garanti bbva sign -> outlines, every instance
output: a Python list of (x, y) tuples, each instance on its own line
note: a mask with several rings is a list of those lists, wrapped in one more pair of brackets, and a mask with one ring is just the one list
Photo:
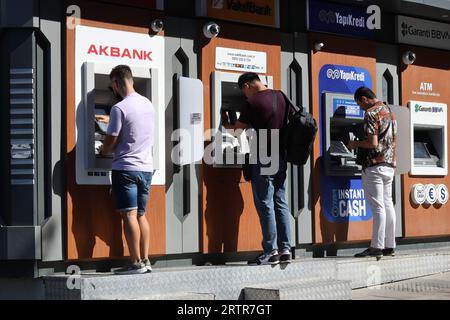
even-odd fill
[(253, 24), (274, 27), (279, 27), (279, 0), (197, 0), (197, 9), (198, 15), (207, 17)]
[(400, 43), (410, 44), (427, 47), (450, 50), (450, 24), (436, 22), (403, 16), (396, 16), (397, 28), (397, 42)]

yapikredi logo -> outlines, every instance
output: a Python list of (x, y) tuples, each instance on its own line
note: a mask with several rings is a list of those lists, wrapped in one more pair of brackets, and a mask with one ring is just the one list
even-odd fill
[(381, 29), (381, 10), (377, 5), (372, 5), (367, 8), (366, 13), (371, 15), (366, 18), (366, 15), (363, 14), (359, 15), (347, 14), (343, 14), (339, 12), (331, 10), (320, 10), (318, 18), (322, 22), (328, 24), (336, 24), (344, 27), (348, 26), (352, 27), (356, 27), (365, 29), (366, 28), (370, 30), (377, 29)]
[(365, 80), (365, 76), (364, 72), (356, 73), (358, 72), (353, 71), (347, 72), (343, 70), (339, 69), (333, 69), (329, 68), (326, 74), (328, 79), (336, 80), (353, 81), (357, 81), (364, 82)]

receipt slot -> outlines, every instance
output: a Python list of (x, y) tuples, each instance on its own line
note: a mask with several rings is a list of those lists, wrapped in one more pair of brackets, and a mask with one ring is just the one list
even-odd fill
[[(115, 65), (103, 64), (89, 62), (85, 62), (82, 66), (82, 107), (77, 109), (77, 134), (76, 165), (77, 183), (88, 185), (110, 185), (110, 174), (112, 163), (112, 156), (105, 156), (99, 155), (97, 148), (102, 144), (106, 134), (107, 124), (96, 120), (94, 115), (109, 115), (112, 107), (118, 102), (110, 88), (110, 83), (109, 74)], [(156, 95), (155, 85), (151, 84), (157, 80), (157, 71), (154, 69), (150, 69), (139, 67), (131, 67), (134, 81), (134, 87), (137, 92), (153, 101)], [(153, 153), (154, 155), (154, 165), (155, 171), (158, 167), (158, 157), (155, 157), (157, 150), (157, 143), (155, 143)]]
[[(250, 152), (249, 142), (245, 131), (236, 137), (229, 133), (226, 129), (221, 126), (221, 111), (227, 111), (231, 122), (236, 122), (240, 115), (241, 108), (244, 104), (245, 98), (238, 86), (239, 73), (233, 73), (216, 71), (212, 75), (212, 124), (213, 128), (218, 130), (215, 136), (214, 160), (213, 167), (241, 167), (245, 154)], [(269, 88), (273, 89), (273, 80), (272, 76), (266, 76), (260, 75), (261, 82)]]
[(350, 140), (365, 140), (364, 121), (364, 111), (359, 108), (352, 95), (330, 92), (323, 92), (323, 107), (324, 123), (322, 139), (326, 176), (356, 176), (361, 175), (362, 166), (357, 163), (357, 156), (356, 151), (348, 149), (346, 146)]
[(411, 174), (422, 176), (446, 176), (448, 171), (447, 166), (447, 104), (416, 101), (410, 101), (409, 106), (411, 118), (411, 124), (410, 128), (411, 132)]

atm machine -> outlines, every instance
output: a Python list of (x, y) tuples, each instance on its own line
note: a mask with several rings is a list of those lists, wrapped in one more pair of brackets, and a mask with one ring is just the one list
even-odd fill
[[(96, 185), (106, 185), (110, 184), (110, 173), (112, 161), (112, 156), (101, 156), (98, 152), (98, 147), (103, 143), (108, 125), (95, 119), (95, 115), (109, 115), (112, 107), (118, 102), (114, 95), (110, 86), (109, 74), (114, 67), (114, 65), (85, 62), (82, 67), (82, 107), (77, 109), (77, 131), (76, 175), (78, 184), (87, 185), (91, 184)], [(157, 97), (157, 86), (152, 85), (152, 81), (157, 81), (157, 70), (140, 67), (131, 67), (134, 81), (134, 89), (140, 94), (149, 98), (155, 105), (155, 97)], [(158, 170), (158, 157), (154, 157), (154, 169)], [(158, 143), (155, 143), (153, 153), (157, 155)], [(155, 142), (158, 141), (158, 130), (155, 130)]]
[[(245, 98), (238, 86), (239, 73), (224, 72), (220, 71), (215, 71), (212, 75), (212, 126), (214, 130), (218, 130), (215, 135), (214, 144), (215, 142), (213, 165), (215, 167), (241, 167), (244, 162), (244, 156), (250, 152), (250, 144), (247, 133), (244, 131), (236, 137), (229, 133), (226, 129), (221, 126), (221, 111), (227, 111), (230, 117), (230, 121), (234, 122), (238, 120), (240, 115), (240, 110), (244, 103)], [(260, 75), (261, 82), (269, 88), (273, 89), (273, 76), (268, 76)]]
[(435, 103), (416, 101), (410, 101), (409, 104), (411, 124), (410, 128), (411, 132), (411, 163), (411, 174), (422, 176), (446, 176), (448, 171), (447, 162), (448, 162), (447, 155), (448, 150), (447, 143), (447, 105), (442, 103)]
[(332, 92), (323, 92), (323, 113), (324, 118), (323, 135), (323, 145), (325, 165), (325, 172), (327, 176), (357, 176), (361, 175), (362, 166), (357, 162), (357, 154), (355, 150), (350, 151), (346, 146), (350, 140), (365, 140), (364, 121), (364, 111), (359, 108), (352, 95)]
[(111, 108), (116, 102), (114, 95), (109, 88), (110, 84), (109, 74), (114, 67), (121, 64), (128, 65), (133, 73), (135, 91), (150, 99), (155, 109), (155, 132), (153, 152), (154, 172), (151, 185), (165, 185), (164, 120), (164, 38), (160, 36), (150, 36), (146, 34), (78, 25), (75, 30), (75, 66), (74, 70), (75, 78), (76, 154), (76, 184), (81, 185), (107, 185), (111, 183), (110, 175), (112, 157), (101, 157), (96, 151), (104, 138), (106, 129), (106, 125), (95, 121), (95, 114), (109, 114)]

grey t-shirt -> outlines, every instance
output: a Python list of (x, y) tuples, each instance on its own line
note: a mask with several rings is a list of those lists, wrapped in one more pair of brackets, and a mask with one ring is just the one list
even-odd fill
[(117, 104), (111, 109), (110, 118), (110, 122), (108, 126), (107, 134), (118, 137), (118, 141), (114, 153), (112, 168), (114, 170), (134, 171), (153, 172), (153, 157), (152, 152), (154, 141), (155, 119), (155, 110), (151, 102), (147, 98), (142, 96), (137, 93), (133, 93)]

